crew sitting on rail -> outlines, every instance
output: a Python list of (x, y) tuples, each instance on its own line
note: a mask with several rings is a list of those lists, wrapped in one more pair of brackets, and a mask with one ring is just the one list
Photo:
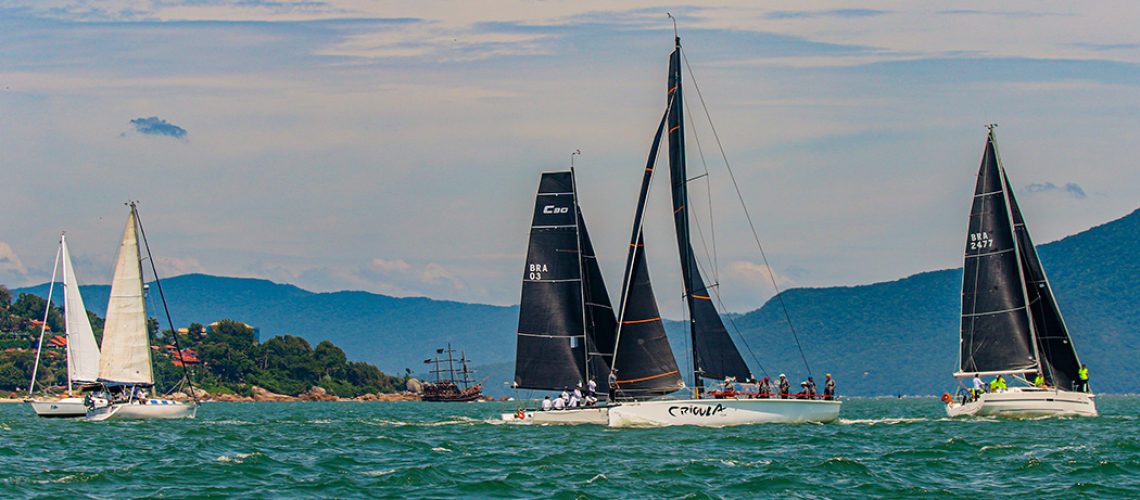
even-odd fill
[(1006, 383), (1002, 375), (999, 374), (994, 380), (990, 382), (989, 387), (990, 392), (995, 392), (1004, 391), (1007, 387)]
[(587, 389), (586, 393), (587, 397), (596, 397), (596, 392), (597, 384), (593, 376), (588, 380)]
[(546, 396), (543, 401), (542, 404), (542, 408), (541, 406), (542, 411), (548, 411), (553, 409), (553, 402), (550, 397), (551, 396)]
[(566, 408), (566, 400), (560, 397), (553, 399), (553, 410), (562, 410)]
[(1038, 372), (1034, 378), (1033, 385), (1036, 387), (1042, 388), (1047, 386), (1046, 380), (1041, 372)]

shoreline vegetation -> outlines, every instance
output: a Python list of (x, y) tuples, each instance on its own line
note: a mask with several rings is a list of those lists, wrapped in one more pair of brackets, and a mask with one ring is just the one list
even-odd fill
[[(327, 339), (313, 347), (303, 338), (291, 335), (275, 336), (262, 343), (256, 328), (236, 320), (226, 319), (206, 325), (194, 323), (185, 328), (160, 330), (157, 318), (148, 321), (156, 394), (168, 392), (171, 399), (190, 399), (184, 376), (188, 371), (198, 400), (205, 401), (249, 402), (278, 401), (397, 401), (420, 400), (419, 395), (404, 388), (418, 388), (420, 384), (407, 373), (402, 377), (385, 374), (372, 364), (348, 360), (343, 350)], [(45, 316), (46, 300), (34, 294), (22, 293), (14, 300), (9, 289), (0, 284), (0, 397), (0, 402), (23, 402), (28, 396), (27, 388), (36, 360), (37, 346), (43, 331), (43, 342), (36, 383), (40, 397), (62, 396), (67, 390), (67, 355), (62, 312), (54, 303)], [(103, 319), (88, 311), (88, 316), (97, 340), (102, 340)]]

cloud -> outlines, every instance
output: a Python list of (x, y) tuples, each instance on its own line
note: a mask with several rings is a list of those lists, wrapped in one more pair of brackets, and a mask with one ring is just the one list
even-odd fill
[[(186, 274), (201, 273), (206, 273), (205, 269), (197, 259), (192, 257), (187, 257), (183, 258), (177, 257), (155, 257), (155, 263), (161, 278), (167, 278)], [(149, 274), (149, 270), (145, 271)]]
[(452, 289), (457, 291), (464, 290), (466, 286), (465, 282), (460, 278), (444, 267), (436, 263), (428, 263), (420, 273), (420, 277), (423, 282), (428, 284), (449, 283)]
[(0, 271), (13, 271), (23, 276), (27, 275), (27, 269), (8, 243), (0, 240)]
[(388, 260), (380, 258), (375, 258), (369, 263), (370, 267), (381, 272), (404, 271), (411, 269), (411, 265), (401, 259)]
[(1078, 184), (1070, 182), (1061, 187), (1051, 182), (1035, 183), (1026, 186), (1026, 191), (1030, 193), (1062, 192), (1069, 195), (1077, 199), (1083, 199), (1087, 197), (1086, 193)]
[(833, 9), (831, 10), (809, 11), (774, 11), (767, 14), (765, 18), (778, 20), (789, 19), (833, 18), (858, 18), (876, 16), (888, 13), (887, 11), (870, 9)]
[(145, 118), (136, 118), (129, 121), (133, 124), (137, 132), (146, 135), (154, 135), (165, 136), (182, 139), (187, 135), (187, 131), (181, 127), (177, 126), (155, 116)]
[(736, 261), (731, 264), (731, 269), (738, 273), (746, 275), (753, 275), (757, 279), (762, 279), (765, 283), (769, 283), (774, 279), (779, 286), (782, 287), (793, 284), (794, 280), (787, 276), (781, 275), (765, 265), (747, 261)]

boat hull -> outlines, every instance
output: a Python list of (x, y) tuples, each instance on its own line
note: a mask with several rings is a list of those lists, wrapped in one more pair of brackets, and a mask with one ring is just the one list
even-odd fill
[(596, 407), (592, 408), (580, 408), (560, 410), (523, 410), (513, 413), (503, 413), (501, 417), (503, 421), (524, 424), (553, 424), (576, 425), (586, 424), (607, 425), (609, 421), (608, 417), (609, 407)]
[(969, 416), (985, 416), (1015, 418), (1034, 418), (1056, 416), (1082, 416), (1093, 417), (1098, 416), (1093, 394), (1055, 389), (1043, 389), (1014, 387), (1001, 392), (983, 394), (975, 401), (964, 403), (953, 401), (946, 404), (947, 414), (952, 417)]
[(83, 398), (70, 397), (52, 401), (44, 401), (34, 400), (29, 402), (33, 410), (39, 417), (48, 418), (77, 418), (86, 416), (87, 410)]
[(152, 399), (143, 404), (135, 402), (128, 403), (112, 404), (95, 408), (86, 412), (86, 420), (91, 421), (145, 419), (172, 419), (195, 418), (199, 404), (194, 403), (190, 404), (182, 402), (160, 399)]
[(836, 400), (776, 399), (687, 399), (683, 400), (660, 400), (624, 403), (608, 411), (608, 425), (612, 427), (645, 427), (686, 425), (716, 427), (770, 423), (825, 423), (837, 420), (842, 403)]

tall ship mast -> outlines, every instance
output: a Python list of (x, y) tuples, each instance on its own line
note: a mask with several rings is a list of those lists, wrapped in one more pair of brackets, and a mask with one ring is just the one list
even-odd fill
[[(468, 360), (463, 352), (454, 350), (449, 342), (446, 348), (440, 348), (436, 350), (436, 356), (425, 360), (424, 363), (435, 366), (430, 372), (435, 381), (424, 384), (422, 397), (423, 401), (442, 402), (459, 402), (474, 401), (483, 398), (482, 389), (482, 382), (473, 384), (470, 375), (475, 372), (468, 367)], [(457, 352), (461, 354), (457, 360), (453, 355)]]

